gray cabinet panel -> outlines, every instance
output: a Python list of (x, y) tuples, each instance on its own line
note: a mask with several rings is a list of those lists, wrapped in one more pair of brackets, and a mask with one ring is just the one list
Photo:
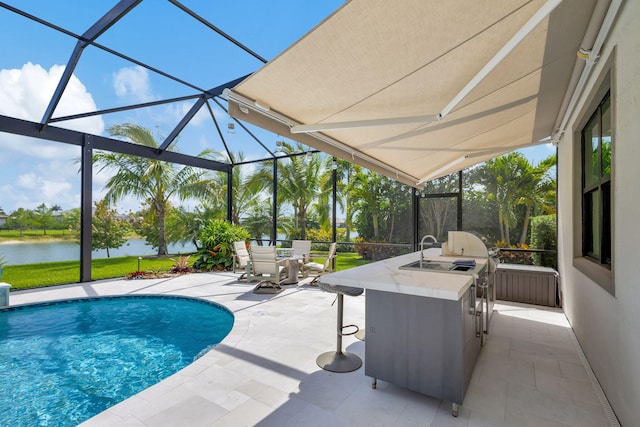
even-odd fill
[(469, 292), (459, 301), (445, 300), (384, 292), (368, 289), (366, 296), (366, 323), (367, 337), (365, 343), (365, 375), (392, 383), (411, 390), (461, 404), (466, 391), (480, 346), (480, 342), (475, 333), (475, 317), (469, 313)]
[(438, 348), (437, 342), (443, 339), (446, 332), (442, 325), (442, 305), (424, 304), (428, 302), (423, 298), (419, 298), (403, 295), (403, 299), (406, 300), (408, 319), (406, 327), (410, 337), (408, 342), (408, 346), (404, 349), (409, 373), (409, 380), (405, 386), (414, 391), (427, 390), (433, 393), (440, 393), (442, 389), (442, 382), (437, 373), (443, 370), (445, 362), (445, 355)]

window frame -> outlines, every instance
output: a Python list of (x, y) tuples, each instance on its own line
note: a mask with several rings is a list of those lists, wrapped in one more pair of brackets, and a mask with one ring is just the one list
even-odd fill
[[(611, 252), (611, 213), (612, 209), (611, 198), (611, 173), (604, 175), (603, 170), (604, 113), (606, 104), (608, 104), (609, 121), (611, 117), (611, 105), (610, 92), (608, 90), (581, 131), (582, 185), (582, 256), (602, 265), (610, 269), (612, 257)], [(595, 170), (587, 171), (587, 155), (595, 156)], [(597, 126), (597, 136), (590, 132), (591, 141), (587, 141), (587, 131), (593, 124)], [(598, 142), (595, 152), (587, 153), (587, 147), (592, 146), (595, 138)], [(589, 172), (592, 176), (591, 182), (587, 182)], [(592, 215), (595, 210), (597, 218)], [(614, 143), (611, 137), (610, 144)], [(596, 225), (598, 230), (593, 230)]]
[[(577, 120), (573, 128), (574, 141), (573, 160), (573, 189), (573, 216), (576, 220), (573, 224), (573, 267), (582, 273), (608, 293), (615, 297), (615, 284), (614, 280), (615, 252), (614, 238), (615, 234), (614, 216), (615, 206), (614, 194), (615, 172), (615, 122), (616, 111), (615, 102), (616, 98), (615, 87), (615, 48), (609, 57), (602, 61), (602, 70), (578, 116)], [(610, 250), (609, 263), (602, 264), (599, 260), (584, 254), (585, 243), (584, 228), (584, 171), (585, 167), (583, 151), (584, 149), (583, 132), (604, 101), (607, 96), (609, 100), (611, 135), (611, 172), (606, 182), (610, 187), (609, 209)]]

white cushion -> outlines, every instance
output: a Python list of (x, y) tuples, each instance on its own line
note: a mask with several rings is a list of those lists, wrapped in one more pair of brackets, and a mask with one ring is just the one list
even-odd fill
[(322, 264), (314, 262), (309, 262), (304, 265), (305, 268), (309, 269), (320, 270), (320, 271), (324, 269), (324, 264)]

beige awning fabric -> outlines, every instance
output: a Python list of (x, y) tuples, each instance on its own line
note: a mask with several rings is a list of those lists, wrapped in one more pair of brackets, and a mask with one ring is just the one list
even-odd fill
[(502, 0), (480, 1), (456, 0), (405, 0), (398, 2), (383, 0), (351, 0), (300, 40), (230, 91), (226, 91), (233, 116), (415, 186), (519, 148), (540, 143), (554, 134), (577, 59), (577, 54), (597, 0)]

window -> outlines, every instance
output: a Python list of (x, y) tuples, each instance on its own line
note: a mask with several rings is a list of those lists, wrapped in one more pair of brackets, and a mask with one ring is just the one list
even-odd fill
[(611, 158), (612, 136), (610, 94), (608, 91), (581, 132), (582, 158), (582, 256), (610, 269), (612, 254), (611, 249), (612, 245), (611, 214), (612, 207), (611, 192)]

